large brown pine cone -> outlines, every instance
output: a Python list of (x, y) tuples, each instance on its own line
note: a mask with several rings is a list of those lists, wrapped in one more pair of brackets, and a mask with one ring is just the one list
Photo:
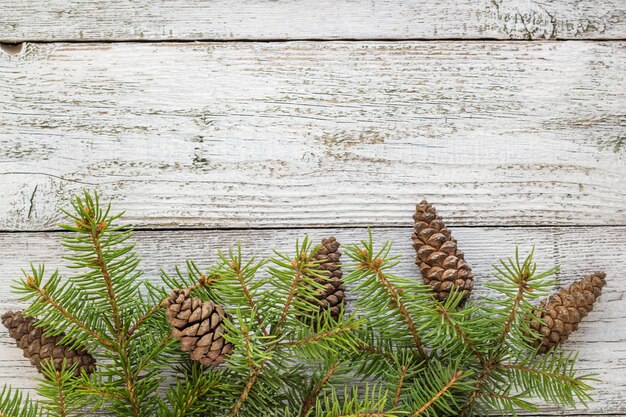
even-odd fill
[(202, 302), (200, 298), (190, 296), (190, 289), (174, 289), (166, 300), (168, 321), (172, 326), (172, 336), (181, 341), (181, 350), (190, 352), (190, 358), (204, 365), (216, 366), (224, 362), (229, 354), (233, 352), (233, 345), (223, 338), (225, 327), (223, 322), (226, 314), (221, 306), (209, 301)]
[(565, 341), (573, 331), (577, 330), (579, 324), (582, 320), (592, 309), (594, 303), (600, 295), (603, 288), (606, 284), (604, 272), (595, 272), (575, 282), (540, 302), (540, 309), (535, 310), (533, 314), (538, 320), (533, 320), (530, 327), (543, 336), (535, 342), (534, 347), (539, 347), (539, 352), (544, 353)]
[(314, 298), (310, 298), (304, 299), (308, 302), (319, 308), (320, 313), (330, 310), (330, 314), (333, 319), (338, 320), (341, 311), (345, 303), (345, 286), (342, 277), (343, 275), (340, 262), (341, 253), (339, 250), (340, 244), (335, 237), (330, 237), (322, 240), (321, 246), (313, 257), (318, 262), (317, 271), (320, 275), (313, 278), (316, 283), (324, 287), (315, 289), (316, 294)]
[(95, 358), (85, 350), (81, 349), (70, 349), (69, 347), (59, 344), (65, 335), (61, 334), (56, 336), (46, 336), (44, 333), (45, 329), (41, 327), (36, 327), (37, 320), (33, 317), (25, 316), (19, 311), (15, 312), (9, 311), (1, 316), (3, 325), (9, 330), (9, 334), (16, 340), (16, 345), (23, 349), (24, 357), (28, 358), (32, 365), (36, 366), (40, 373), (42, 370), (42, 363), (47, 360), (52, 360), (57, 370), (61, 370), (63, 359), (66, 359), (67, 366), (77, 365), (75, 374), (78, 376), (84, 370), (88, 375), (95, 371)]
[(468, 298), (473, 287), (473, 276), (470, 266), (465, 262), (463, 253), (458, 250), (456, 242), (442, 220), (437, 214), (435, 208), (425, 200), (416, 205), (416, 211), (413, 217), (415, 222), (412, 236), (413, 246), (416, 252), (416, 264), (420, 269), (425, 283), (431, 286), (438, 300), (445, 301), (448, 297), (453, 287), (463, 291), (463, 302)]

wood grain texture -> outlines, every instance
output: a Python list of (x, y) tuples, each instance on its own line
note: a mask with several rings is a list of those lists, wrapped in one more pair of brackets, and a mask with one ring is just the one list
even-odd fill
[[(490, 265), (498, 259), (513, 255), (517, 244), (524, 254), (535, 243), (539, 268), (548, 268), (556, 264), (560, 265), (559, 281), (564, 285), (593, 271), (606, 270), (608, 284), (593, 311), (565, 344), (564, 348), (580, 351), (578, 369), (584, 373), (596, 373), (599, 380), (593, 395), (596, 401), (587, 409), (578, 410), (581, 415), (626, 414), (626, 405), (623, 400), (626, 396), (626, 328), (623, 324), (626, 317), (626, 282), (622, 279), (626, 264), (622, 251), (626, 244), (626, 227), (609, 227), (461, 228), (451, 229), (476, 274), (477, 287), (472, 297), (486, 295), (484, 283), (492, 281)], [(269, 230), (181, 231), (138, 232), (135, 239), (146, 278), (156, 282), (161, 268), (172, 272), (174, 266), (184, 264), (184, 259), (192, 258), (205, 268), (215, 261), (217, 249), (227, 249), (241, 240), (246, 255), (271, 256), (271, 249), (276, 248), (286, 253), (294, 252), (295, 239), (307, 234), (315, 241), (334, 234), (344, 245), (367, 237), (365, 229), (327, 229)], [(62, 255), (66, 254), (58, 241), (59, 233), (0, 233), (0, 311), (22, 306), (9, 291), (10, 281), (21, 276), (20, 268), (28, 267), (28, 261), (46, 262), (48, 272), (59, 266), (64, 273), (73, 273), (63, 267)], [(19, 387), (33, 388), (36, 373), (14, 345), (4, 330), (0, 327), (0, 384), (9, 383)], [(375, 239), (381, 244), (385, 240), (393, 240), (395, 251), (401, 256), (398, 271), (405, 275), (417, 277), (418, 271), (413, 263), (414, 255), (410, 240), (411, 228), (378, 228), (373, 230)], [(573, 410), (543, 406), (542, 413), (563, 415), (577, 413)]]
[(625, 103), (626, 42), (535, 42), (330, 42), (166, 44), (29, 44), (14, 54), (0, 53), (0, 230), (54, 230), (61, 208), (80, 188), (97, 188), (108, 198), (113, 198), (133, 225), (148, 228), (327, 226), (366, 225), (384, 226), (409, 224), (414, 203), (425, 195), (447, 213), (451, 225), (558, 225), (571, 224), (626, 225), (626, 128)]
[(230, 1), (142, 0), (130, 2), (123, 0), (96, 2), (88, 0), (56, 0), (52, 1), (30, 0), (0, 0), (0, 40), (7, 42), (65, 40), (89, 41), (100, 40), (230, 40), (253, 39), (257, 40), (280, 39), (448, 39), (452, 38), (543, 39), (594, 39), (623, 38), (626, 33), (626, 13), (623, 0), (574, 1), (570, 0), (524, 1), (514, 0), (462, 0), (453, 2), (414, 0), (376, 0), (370, 1), (348, 0), (252, 0)]

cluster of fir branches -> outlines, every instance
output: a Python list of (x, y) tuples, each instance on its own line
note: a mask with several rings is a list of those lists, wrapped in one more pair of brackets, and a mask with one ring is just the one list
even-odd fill
[[(62, 342), (89, 350), (98, 360), (96, 373), (74, 377), (74, 367), (45, 365), (39, 385), (40, 402), (22, 398), (21, 392), (5, 388), (0, 395), (0, 416), (77, 416), (93, 410), (120, 416), (231, 416), (339, 417), (344, 416), (469, 416), (496, 413), (513, 416), (519, 410), (537, 411), (533, 399), (572, 406), (588, 399), (588, 376), (576, 375), (573, 356), (556, 351), (540, 356), (531, 346), (537, 336), (528, 325), (534, 301), (552, 288), (554, 270), (538, 272), (531, 256), (504, 261), (495, 267), (498, 283), (488, 286), (495, 295), (461, 306), (461, 294), (454, 294), (444, 303), (436, 301), (429, 288), (413, 277), (407, 278), (393, 274), (398, 259), (391, 255), (389, 242), (376, 251), (372, 238), (344, 249), (352, 261), (344, 266), (345, 279), (356, 300), (337, 322), (309, 301), (314, 295), (320, 275), (315, 248), (306, 237), (289, 256), (278, 253), (270, 260), (243, 259), (241, 247), (219, 255), (218, 263), (204, 272), (189, 260), (185, 271), (177, 268), (174, 274), (162, 273), (160, 285), (144, 281), (131, 240), (132, 230), (115, 222), (119, 218), (101, 205), (97, 196), (86, 193), (72, 202), (73, 210), (66, 212), (73, 222), (62, 227), (71, 232), (63, 241), (76, 274), (63, 278), (57, 270), (47, 277), (42, 267), (32, 267), (15, 288), (30, 303), (24, 314), (36, 316), (48, 335), (67, 334)], [(226, 363), (216, 368), (206, 368), (190, 360), (172, 337), (164, 312), (164, 300), (172, 288), (193, 288), (193, 295), (222, 305), (228, 313), (224, 337), (236, 346)]]

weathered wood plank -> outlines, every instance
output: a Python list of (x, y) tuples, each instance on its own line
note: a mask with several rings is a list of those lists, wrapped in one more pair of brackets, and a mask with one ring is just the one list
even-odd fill
[(454, 38), (541, 39), (574, 39), (623, 38), (626, 32), (626, 15), (623, 0), (599, 0), (593, 1), (551, 0), (539, 2), (512, 0), (464, 0), (452, 2), (412, 0), (383, 0), (365, 1), (349, 0), (285, 1), (259, 0), (227, 1), (144, 0), (130, 2), (122, 0), (99, 2), (81, 0), (31, 1), (0, 0), (0, 40), (11, 42), (43, 40), (125, 40), (292, 39), (447, 39)]
[[(453, 232), (477, 275), (477, 288), (473, 296), (478, 297), (485, 294), (484, 283), (492, 281), (490, 265), (499, 258), (512, 256), (517, 244), (524, 253), (536, 243), (537, 260), (541, 268), (548, 268), (558, 263), (561, 269), (559, 277), (563, 285), (590, 272), (603, 269), (607, 272), (608, 285), (596, 307), (566, 344), (565, 348), (580, 351), (579, 368), (582, 372), (596, 373), (601, 382), (595, 384), (594, 401), (588, 410), (580, 410), (580, 414), (626, 413), (626, 405), (623, 400), (626, 396), (626, 328), (623, 324), (626, 317), (626, 283), (622, 278), (626, 265), (622, 252), (626, 244), (626, 227), (567, 227), (495, 228), (453, 228)], [(276, 248), (287, 253), (292, 252), (296, 238), (307, 235), (316, 240), (333, 234), (344, 244), (366, 238), (367, 232), (363, 229), (304, 229), (288, 230), (170, 231), (137, 233), (135, 240), (147, 278), (157, 282), (160, 269), (173, 270), (174, 265), (182, 265), (185, 258), (192, 258), (205, 267), (215, 260), (217, 249), (227, 249), (241, 240), (246, 255), (271, 256), (271, 249)], [(10, 280), (21, 276), (20, 268), (27, 267), (29, 261), (46, 262), (49, 270), (65, 264), (60, 258), (64, 253), (58, 241), (59, 233), (0, 233), (0, 311), (21, 306), (9, 289)], [(32, 388), (35, 373), (5, 333), (0, 328), (0, 384), (7, 382), (22, 387)], [(411, 228), (374, 228), (374, 236), (380, 244), (387, 239), (395, 241), (395, 249), (401, 256), (398, 269), (401, 273), (417, 277), (410, 240)], [(574, 411), (543, 407), (542, 412), (560, 415)]]
[(413, 204), (425, 195), (445, 211), (452, 225), (497, 225), (626, 224), (625, 103), (626, 43), (424, 42), (362, 43), (326, 42), (279, 43), (125, 44), (29, 44), (15, 55), (0, 53), (0, 230), (53, 230), (59, 219), (58, 208), (83, 187), (100, 189), (107, 198), (113, 198), (134, 225), (144, 227), (250, 227), (372, 225), (408, 225)]

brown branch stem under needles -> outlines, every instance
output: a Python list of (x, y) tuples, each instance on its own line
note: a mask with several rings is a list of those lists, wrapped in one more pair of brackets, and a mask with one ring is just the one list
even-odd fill
[(487, 362), (483, 361), (483, 370), (472, 388), (472, 392), (463, 406), (460, 411), (459, 417), (465, 416), (474, 402), (479, 396), (479, 391), (491, 372), (498, 363), (500, 353), (502, 350), (507, 336), (516, 317), (518, 308), (522, 301), (526, 287), (526, 282), (528, 272), (524, 270), (519, 278), (518, 291), (515, 298), (514, 298), (512, 307), (504, 326), (503, 331), (498, 340), (497, 348), (492, 359)]
[[(231, 266), (233, 269), (236, 275), (243, 293), (251, 309), (255, 310), (256, 304), (246, 283), (245, 278), (240, 269), (239, 265), (234, 262)], [(262, 332), (264, 336), (268, 336), (269, 334), (267, 330), (263, 324), (261, 317), (255, 312), (255, 318), (260, 327)]]
[(101, 230), (96, 226), (95, 231), (93, 227), (90, 230), (90, 234), (95, 253), (96, 253), (96, 261), (103, 277), (107, 291), (107, 295), (111, 306), (115, 326), (116, 336), (118, 337), (118, 341), (121, 343), (123, 325), (119, 310), (115, 293), (113, 287), (111, 276), (105, 261), (104, 258), (100, 240)]
[(482, 386), (485, 382), (490, 372), (493, 365), (492, 363), (488, 363), (484, 366), (482, 371), (472, 388), (472, 392), (463, 406), (459, 412), (458, 417), (463, 417), (467, 414), (476, 398), (479, 396), (479, 391)]
[(501, 347), (510, 331), (512, 325), (516, 317), (518, 308), (523, 298), (524, 294), (524, 285), (519, 285), (517, 294), (514, 300), (513, 305), (506, 322), (502, 333), (498, 341), (498, 345)]
[(526, 372), (531, 373), (529, 372), (537, 373), (545, 377), (557, 379), (564, 382), (568, 382), (568, 379), (563, 377), (562, 375), (556, 374), (535, 369), (525, 366), (517, 364), (499, 364), (498, 367), (506, 369), (517, 370), (522, 372)]
[(422, 358), (426, 358), (426, 354), (422, 345), (422, 341), (418, 334), (417, 328), (411, 317), (398, 292), (384, 274), (379, 265), (369, 260), (366, 264), (369, 269), (376, 274), (378, 279), (388, 293), (396, 307), (399, 311), (406, 323), (416, 346)]
[(62, 374), (58, 371), (55, 371), (55, 374), (54, 374), (56, 386), (58, 390), (58, 409), (59, 417), (64, 417), (68, 416), (68, 411), (66, 410), (65, 399), (65, 391), (63, 388)]
[(395, 394), (393, 403), (394, 407), (397, 407), (400, 397), (402, 389), (404, 385), (404, 381), (406, 377), (408, 371), (408, 367), (405, 365), (403, 365), (400, 370), (401, 371), (399, 380), (397, 388)]
[(328, 337), (347, 332), (351, 331), (353, 329), (350, 327), (337, 327), (324, 332), (314, 334), (314, 335), (309, 337), (289, 342), (279, 343), (275, 346), (280, 347), (293, 347), (302, 345), (322, 340)]
[(97, 332), (91, 329), (72, 315), (57, 302), (53, 299), (46, 293), (44, 289), (37, 285), (36, 290), (43, 301), (44, 301), (50, 305), (60, 314), (79, 328), (88, 334), (103, 345), (109, 348), (114, 348), (115, 344), (110, 340), (103, 337)]
[(451, 319), (447, 310), (442, 307), (444, 306), (438, 306), (437, 310), (442, 317), (455, 331), (459, 335), (468, 347), (481, 363), (484, 363), (484, 358), (482, 354), (476, 349), (473, 343), (462, 329), (455, 323)]
[(87, 391), (91, 393), (96, 395), (101, 396), (108, 398), (119, 400), (123, 398), (119, 395), (112, 394), (112, 393), (97, 389), (91, 386), (89, 386), (81, 384), (79, 387), (82, 390)]
[(325, 374), (315, 386), (304, 401), (303, 404), (300, 415), (300, 417), (305, 417), (310, 409), (314, 405), (317, 398), (323, 388), (328, 382), (332, 376), (335, 372), (339, 365), (336, 361), (330, 365), (330, 366)]
[(236, 417), (239, 413), (245, 402), (254, 384), (260, 375), (262, 371), (262, 367), (257, 367), (252, 373), (246, 382), (242, 391), (239, 397), (231, 410), (230, 417)]
[(128, 335), (123, 330), (123, 323), (119, 312), (119, 308), (113, 286), (111, 275), (105, 260), (100, 240), (102, 230), (98, 224), (94, 230), (93, 226), (90, 230), (90, 234), (96, 255), (96, 261), (100, 269), (107, 290), (107, 294), (112, 311), (117, 339), (117, 344), (116, 348), (123, 364), (122, 372), (125, 382), (126, 390), (129, 396), (129, 400), (134, 415), (139, 416), (141, 412), (137, 393), (135, 389), (135, 375), (130, 366), (130, 362), (127, 350)]
[(381, 356), (390, 361), (394, 361), (394, 359), (391, 355), (380, 350), (372, 347), (363, 343), (359, 343), (356, 345), (356, 349), (360, 350), (360, 351), (372, 354)]
[(411, 414), (411, 417), (415, 417), (421, 415), (425, 411), (446, 392), (451, 388), (462, 375), (462, 371), (458, 371), (448, 383), (443, 387), (428, 401), (421, 407), (415, 413)]
[(153, 306), (133, 324), (131, 326), (127, 332), (127, 337), (131, 337), (134, 333), (146, 320), (160, 309), (166, 305), (165, 301), (160, 303)]
[(246, 351), (246, 355), (248, 368), (252, 369), (254, 366), (253, 359), (250, 353), (251, 349), (251, 342), (249, 333), (246, 329), (242, 329), (242, 332), (244, 336), (245, 347)]
[(285, 321), (287, 317), (292, 301), (296, 294), (297, 290), (302, 278), (302, 272), (297, 263), (297, 261), (293, 261), (293, 265), (296, 269), (295, 274), (290, 287), (283, 309), (274, 329), (279, 329)]

